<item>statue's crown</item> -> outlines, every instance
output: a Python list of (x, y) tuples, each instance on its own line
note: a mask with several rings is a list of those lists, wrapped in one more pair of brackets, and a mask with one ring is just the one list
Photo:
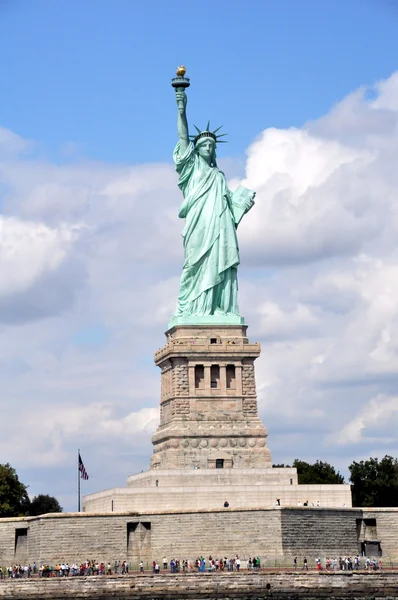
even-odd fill
[(200, 130), (195, 124), (194, 126), (197, 131), (197, 135), (191, 135), (190, 138), (193, 142), (195, 146), (198, 140), (205, 137), (209, 137), (213, 139), (217, 143), (226, 143), (225, 140), (218, 139), (227, 135), (226, 133), (218, 135), (217, 136), (217, 132), (223, 127), (221, 126), (213, 131), (210, 130), (210, 121), (208, 121), (207, 125), (205, 130)]

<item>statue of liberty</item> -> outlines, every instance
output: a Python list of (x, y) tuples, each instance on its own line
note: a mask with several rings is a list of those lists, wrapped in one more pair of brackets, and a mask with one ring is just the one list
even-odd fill
[[(218, 169), (216, 158), (216, 146), (223, 134), (217, 135), (219, 128), (211, 132), (209, 123), (203, 132), (195, 126), (197, 133), (194, 137), (189, 135), (186, 112), (187, 98), (185, 90), (189, 85), (189, 79), (181, 76), (173, 80), (178, 108), (178, 132), (179, 140), (175, 148), (173, 156), (179, 178), (179, 185), (184, 198), (179, 211), (179, 217), (185, 219), (185, 226), (182, 234), (185, 259), (180, 284), (177, 309), (170, 324), (200, 323), (241, 324), (243, 320), (239, 314), (237, 295), (238, 291), (237, 270), (239, 263), (239, 250), (236, 229), (242, 217), (253, 206), (255, 193), (240, 186), (234, 194), (228, 188), (224, 173)], [(185, 68), (180, 67), (176, 75), (185, 75)], [(179, 80), (187, 83), (177, 85)]]

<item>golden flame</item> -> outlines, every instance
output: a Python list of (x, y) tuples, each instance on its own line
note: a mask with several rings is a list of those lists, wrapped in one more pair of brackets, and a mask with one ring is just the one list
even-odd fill
[(186, 69), (184, 65), (177, 67), (176, 71), (176, 75), (179, 77), (184, 77), (185, 73), (186, 73)]

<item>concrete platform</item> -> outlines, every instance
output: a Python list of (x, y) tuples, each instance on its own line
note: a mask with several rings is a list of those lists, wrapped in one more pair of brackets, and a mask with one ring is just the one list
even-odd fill
[(182, 469), (152, 470), (129, 477), (127, 487), (110, 489), (83, 497), (83, 511), (88, 512), (101, 512), (157, 510), (173, 510), (177, 508), (187, 510), (221, 509), (226, 501), (231, 508), (264, 508), (277, 506), (290, 507), (303, 506), (307, 501), (309, 506), (335, 508), (352, 507), (350, 485), (298, 485), (296, 468), (239, 469), (190, 470)]

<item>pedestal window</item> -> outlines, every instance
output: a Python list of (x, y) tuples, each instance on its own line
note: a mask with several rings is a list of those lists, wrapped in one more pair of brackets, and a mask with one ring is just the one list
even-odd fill
[(196, 365), (195, 368), (195, 389), (204, 389), (204, 366), (202, 365)]
[(219, 365), (212, 365), (211, 368), (211, 387), (212, 389), (216, 389), (220, 387), (220, 369)]
[(226, 368), (226, 388), (232, 390), (236, 389), (236, 377), (235, 366), (233, 365), (227, 365)]

